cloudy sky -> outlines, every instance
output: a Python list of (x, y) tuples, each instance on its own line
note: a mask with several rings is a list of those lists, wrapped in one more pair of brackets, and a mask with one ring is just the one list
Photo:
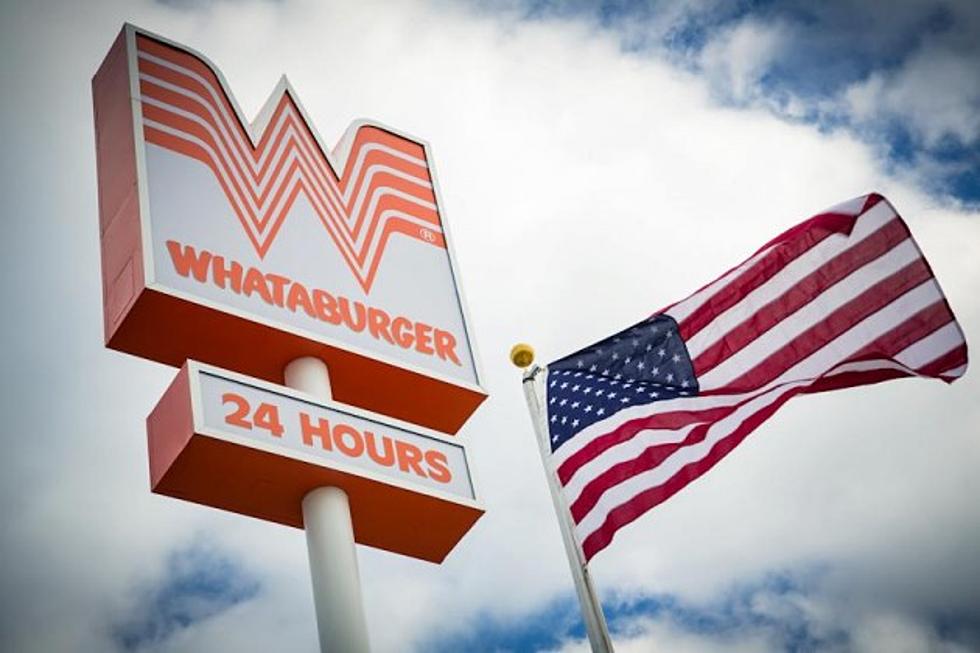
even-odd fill
[[(665, 3), (406, 0), (398, 2), (4, 2), (0, 11), (2, 162), (3, 442), (0, 465), (0, 649), (14, 651), (315, 651), (316, 634), (303, 533), (154, 495), (148, 489), (144, 420), (175, 370), (103, 349), (91, 77), (125, 20), (200, 50), (221, 67), (246, 113), (254, 116), (281, 74), (286, 72), (323, 137), (333, 142), (353, 118), (370, 117), (426, 138), (432, 145), (490, 397), (463, 429), (489, 511), (441, 567), (361, 547), (359, 554), (372, 642), (376, 651), (585, 651), (584, 633), (515, 369), (505, 359), (511, 343), (527, 339), (547, 361), (598, 339), (699, 288), (783, 229), (832, 204), (874, 190), (884, 193), (907, 219), (972, 344), (980, 336), (980, 4), (973, 2), (749, 2), (698, 0)], [(974, 651), (980, 648), (980, 385), (972, 370), (954, 386), (912, 379), (800, 399), (786, 406), (707, 476), (627, 529), (592, 565), (618, 651)]]

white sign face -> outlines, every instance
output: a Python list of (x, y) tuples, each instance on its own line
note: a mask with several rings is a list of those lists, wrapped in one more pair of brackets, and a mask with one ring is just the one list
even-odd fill
[(201, 420), (195, 431), (223, 439), (242, 440), (281, 456), (316, 461), (324, 466), (378, 479), (386, 479), (399, 486), (414, 489), (422, 487), (466, 499), (474, 499), (475, 495), (463, 446), (435, 436), (411, 431), (403, 426), (373, 418), (366, 414), (276, 391), (270, 385), (242, 380), (194, 367), (192, 387), (198, 388), (193, 394), (195, 420)]
[(427, 145), (388, 128), (364, 122), (353, 124), (332, 152), (323, 146), (286, 81), (279, 84), (254, 125), (247, 124), (217, 70), (201, 56), (179, 46), (136, 31), (134, 35), (136, 120), (144, 219), (143, 232), (148, 287), (301, 336), (466, 384), (479, 385)]

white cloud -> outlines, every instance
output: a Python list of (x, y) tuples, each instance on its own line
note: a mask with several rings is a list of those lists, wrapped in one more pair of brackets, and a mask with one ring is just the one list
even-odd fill
[[(686, 294), (734, 264), (775, 233), (832, 203), (878, 188), (903, 210), (972, 341), (980, 334), (980, 264), (973, 251), (980, 238), (979, 216), (940, 206), (883, 170), (867, 147), (845, 134), (828, 135), (774, 118), (765, 111), (724, 108), (713, 103), (710, 79), (679, 71), (656, 57), (622, 53), (616, 38), (571, 19), (525, 23), (482, 15), (445, 3), (280, 4), (217, 3), (195, 13), (152, 5), (61, 5), (3, 7), (1, 67), (6, 87), (19, 89), (5, 100), (3, 203), (6, 317), (3, 344), (8, 369), (2, 402), (8, 453), (3, 464), (4, 558), (18, 561), (0, 571), (0, 641), (12, 650), (108, 650), (109, 625), (125, 608), (127, 592), (162, 571), (167, 554), (202, 533), (236, 556), (262, 581), (259, 597), (192, 626), (164, 644), (163, 650), (313, 650), (316, 642), (302, 533), (151, 495), (147, 488), (143, 420), (174, 371), (102, 350), (93, 146), (88, 80), (124, 18), (201, 50), (221, 66), (247, 113), (255, 113), (281, 72), (287, 72), (323, 137), (332, 142), (355, 117), (369, 115), (431, 141), (491, 396), (464, 429), (489, 511), (442, 567), (362, 549), (361, 567), (373, 640), (378, 651), (420, 650), (432, 635), (465, 631), (481, 614), (512, 624), (572, 588), (515, 372), (504, 355), (514, 341), (530, 340), (545, 360), (567, 353)], [(909, 615), (965, 610), (975, 620), (980, 585), (976, 430), (978, 381), (973, 373), (955, 386), (906, 381), (799, 400), (784, 409), (712, 473), (630, 528), (594, 563), (597, 582), (606, 593), (670, 593), (696, 601), (769, 570), (818, 561), (838, 572), (836, 592), (872, 606), (899, 601)], [(746, 95), (780, 36), (762, 25), (735, 31), (709, 57)], [(641, 651), (647, 636), (693, 650), (762, 646), (755, 636), (720, 643), (665, 623), (656, 623), (622, 643)]]
[[(627, 632), (615, 642), (617, 653), (644, 653), (655, 650), (662, 650), (674, 653), (755, 653), (770, 649), (771, 644), (762, 633), (742, 633), (722, 636), (705, 633), (698, 633), (678, 627), (664, 620), (645, 618), (638, 618), (628, 625)], [(566, 643), (558, 653), (587, 653), (591, 650), (587, 640), (577, 640)]]
[(762, 93), (759, 85), (763, 75), (769, 70), (779, 55), (791, 42), (791, 33), (782, 24), (750, 19), (738, 22), (715, 35), (699, 53), (698, 64), (713, 86), (728, 99), (739, 104), (757, 100)]
[[(794, 640), (792, 633), (781, 633), (771, 625), (746, 624), (730, 632), (719, 633), (699, 632), (695, 629), (685, 628), (662, 618), (636, 618), (616, 642), (616, 650), (621, 653), (638, 653), (657, 650), (685, 653), (746, 652), (796, 650), (815, 650), (844, 653), (876, 653), (882, 651), (901, 653), (968, 653), (976, 643), (960, 643), (943, 637), (931, 627), (907, 616), (894, 613), (869, 615), (857, 618), (837, 612), (833, 616), (839, 625), (846, 622), (846, 637), (821, 641), (817, 650), (812, 642)], [(559, 653), (585, 653), (591, 650), (586, 639), (565, 642)], [(820, 624), (807, 624), (812, 627)]]
[(962, 54), (941, 46), (929, 46), (918, 50), (897, 70), (886, 73), (875, 73), (866, 80), (852, 86), (844, 92), (847, 104), (854, 116), (860, 120), (868, 120), (883, 114), (895, 116), (922, 138), (928, 147), (936, 147), (945, 138), (952, 138), (963, 143), (975, 143), (980, 137), (980, 81), (975, 60), (964, 58)]

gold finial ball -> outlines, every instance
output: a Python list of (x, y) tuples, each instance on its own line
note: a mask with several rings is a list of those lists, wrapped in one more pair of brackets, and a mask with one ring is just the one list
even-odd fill
[(520, 368), (527, 368), (534, 360), (534, 349), (529, 345), (525, 343), (518, 343), (512, 347), (510, 354), (510, 358), (513, 364)]

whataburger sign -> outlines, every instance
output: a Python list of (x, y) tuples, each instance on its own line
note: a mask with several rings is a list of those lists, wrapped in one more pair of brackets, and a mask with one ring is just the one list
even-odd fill
[(314, 355), (328, 362), (335, 399), (447, 432), (455, 432), (484, 398), (443, 219), (428, 145), (388, 127), (365, 121), (354, 122), (332, 151), (324, 146), (285, 79), (280, 82), (253, 125), (246, 122), (218, 70), (199, 54), (128, 25), (118, 38), (93, 81), (98, 160), (105, 328), (107, 346), (176, 366), (190, 357), (280, 383), (284, 364), (300, 355)]
[[(314, 487), (340, 486), (350, 497), (355, 537), (359, 542), (434, 561), (442, 560), (481, 514), (463, 446), (451, 437), (484, 399), (427, 144), (388, 127), (367, 121), (354, 122), (332, 151), (325, 147), (284, 78), (252, 125), (246, 122), (219, 71), (200, 54), (127, 24), (93, 78), (106, 345), (112, 348), (182, 368), (148, 420), (151, 478), (154, 491), (290, 525), (301, 526), (300, 501)], [(281, 386), (285, 365), (307, 355), (326, 361), (336, 403), (319, 401)]]

